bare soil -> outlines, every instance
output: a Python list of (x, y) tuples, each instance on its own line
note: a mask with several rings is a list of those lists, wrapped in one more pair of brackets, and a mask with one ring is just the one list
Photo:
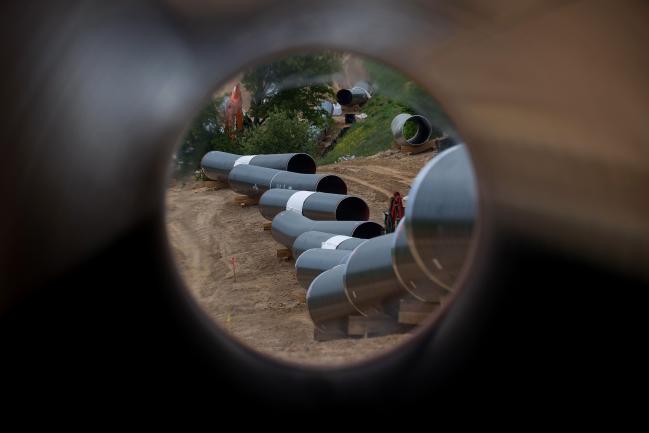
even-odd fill
[[(194, 181), (167, 189), (167, 225), (177, 265), (191, 292), (220, 327), (227, 330), (236, 338), (259, 351), (288, 361), (331, 366), (359, 360), (393, 347), (409, 336), (405, 334), (361, 339), (352, 339), (318, 342), (313, 340), (313, 325), (306, 310), (305, 291), (296, 282), (293, 261), (286, 262), (276, 258), (276, 250), (281, 247), (261, 225), (266, 221), (255, 206), (243, 208), (233, 202), (235, 193), (227, 189), (216, 191), (197, 186)], [(373, 156), (320, 167), (318, 171), (338, 174), (346, 181), (350, 194), (360, 196), (369, 204), (372, 220), (382, 224), (389, 198), (395, 190), (406, 196), (413, 179), (424, 164), (434, 155), (430, 152), (411, 157), (395, 151), (386, 151)], [(232, 256), (236, 261), (236, 283), (231, 264)]]

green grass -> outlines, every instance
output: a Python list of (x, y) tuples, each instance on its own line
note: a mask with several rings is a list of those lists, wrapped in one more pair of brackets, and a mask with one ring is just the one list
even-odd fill
[(390, 128), (391, 121), (396, 115), (407, 111), (407, 107), (376, 94), (361, 110), (369, 116), (364, 120), (355, 122), (343, 137), (339, 139), (334, 148), (319, 160), (317, 164), (321, 165), (333, 163), (341, 157), (349, 155), (362, 156), (368, 156), (390, 148), (393, 140)]

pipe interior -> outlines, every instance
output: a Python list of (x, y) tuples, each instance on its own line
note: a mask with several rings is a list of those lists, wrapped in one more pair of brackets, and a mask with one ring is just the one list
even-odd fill
[(357, 197), (347, 197), (338, 204), (336, 211), (336, 220), (341, 221), (365, 221), (369, 219), (370, 212), (368, 206), (365, 201)]
[(287, 171), (298, 173), (308, 174), (312, 174), (316, 172), (316, 166), (315, 162), (312, 157), (306, 154), (301, 153), (295, 155), (289, 159), (287, 166)]
[(370, 239), (379, 236), (383, 234), (383, 227), (375, 222), (364, 222), (356, 227), (353, 232), (351, 236), (363, 239)]
[(343, 105), (347, 105), (351, 104), (352, 100), (352, 92), (348, 89), (342, 89), (337, 92), (336, 97), (339, 104)]
[(417, 126), (417, 132), (410, 137), (406, 137), (406, 140), (411, 144), (423, 144), (430, 136), (431, 130), (426, 121), (422, 118), (418, 116), (413, 116), (405, 123), (414, 122)]
[(347, 194), (347, 187), (344, 181), (340, 177), (332, 175), (326, 175), (319, 180), (316, 187), (316, 192), (323, 192), (343, 195)]

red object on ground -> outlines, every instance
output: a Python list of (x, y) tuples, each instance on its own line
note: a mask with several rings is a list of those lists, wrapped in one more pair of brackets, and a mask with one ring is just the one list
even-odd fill
[(240, 88), (240, 84), (238, 82), (233, 89), (226, 106), (225, 113), (225, 129), (230, 133), (230, 137), (234, 138), (235, 132), (243, 130), (243, 121), (242, 100)]
[(404, 214), (404, 208), (403, 204), (402, 199), (399, 192), (395, 192), (392, 199), (391, 207), (390, 211), (391, 215), (393, 221), (395, 221), (395, 226), (403, 218)]

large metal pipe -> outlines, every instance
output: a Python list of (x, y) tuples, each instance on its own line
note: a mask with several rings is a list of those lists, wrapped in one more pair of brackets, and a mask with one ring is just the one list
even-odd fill
[(232, 168), (229, 174), (228, 179), (231, 189), (236, 192), (250, 196), (259, 196), (269, 189), (277, 188), (301, 191), (309, 191), (326, 192), (336, 194), (346, 194), (347, 190), (345, 182), (338, 176), (327, 174), (303, 174), (268, 168), (241, 164)]
[(400, 282), (403, 288), (415, 298), (423, 302), (436, 302), (449, 293), (449, 291), (431, 279), (414, 258), (411, 251), (408, 242), (405, 223), (407, 216), (397, 227), (394, 233), (394, 241), (392, 245), (392, 263), (394, 272), (396, 277)]
[[(417, 299), (430, 302), (437, 301), (451, 289), (464, 265), (470, 246), (477, 209), (475, 178), (465, 145), (459, 145), (441, 153), (428, 163), (416, 178), (410, 193), (406, 217), (394, 233), (368, 240), (353, 250), (347, 261), (341, 278), (327, 281), (327, 298), (335, 300), (338, 304), (327, 309), (328, 321), (333, 311), (345, 311), (350, 307), (340, 307), (341, 300), (346, 298), (354, 309), (364, 315), (382, 313), (385, 303), (405, 290)], [(319, 298), (320, 289), (309, 296), (315, 300), (308, 308), (321, 308), (327, 300)], [(319, 317), (321, 313), (309, 311), (312, 317)], [(342, 292), (333, 296), (335, 291)], [(340, 284), (334, 288), (334, 282)]]
[(372, 315), (382, 311), (382, 302), (388, 298), (398, 295), (404, 288), (394, 272), (391, 250), (394, 243), (395, 234), (391, 233), (383, 236), (376, 237), (365, 242), (353, 250), (347, 262), (347, 266), (343, 281), (347, 295), (358, 311), (365, 315)]
[(297, 258), (304, 252), (310, 249), (317, 248), (341, 250), (351, 251), (367, 240), (348, 236), (316, 231), (308, 231), (299, 235), (295, 240), (292, 247), (293, 256)]
[(310, 191), (299, 191), (275, 188), (267, 191), (261, 196), (259, 203), (259, 209), (262, 216), (270, 221), (279, 213), (285, 210), (291, 210), (299, 213), (308, 218), (315, 220), (365, 221), (369, 218), (369, 208), (364, 200), (353, 196)]
[(342, 89), (337, 92), (336, 97), (339, 104), (343, 106), (364, 105), (371, 97), (370, 91), (370, 87), (367, 83), (363, 82), (357, 82), (352, 88), (348, 89)]
[(407, 208), (407, 217), (404, 222), (408, 243), (414, 259), (425, 273), (441, 287), (450, 291), (464, 264), (470, 247), (477, 210), (477, 189), (475, 176), (467, 149), (464, 145), (459, 145), (444, 151), (431, 160), (418, 174), (409, 193)]
[(314, 279), (323, 272), (341, 264), (345, 264), (352, 251), (344, 250), (330, 249), (314, 248), (306, 251), (298, 257), (295, 263), (296, 277), (299, 283), (306, 290)]
[[(400, 145), (420, 145), (426, 142), (430, 137), (432, 133), (432, 127), (428, 119), (420, 115), (413, 115), (406, 113), (401, 113), (394, 118), (391, 123), (391, 131), (396, 142)], [(417, 125), (417, 132), (412, 136), (407, 138), (404, 134), (404, 128), (407, 122), (411, 122)]]
[(360, 238), (367, 239), (379, 236), (383, 233), (383, 227), (374, 222), (368, 221), (318, 221), (312, 220), (292, 211), (282, 211), (273, 219), (271, 227), (271, 234), (276, 241), (291, 249), (296, 238), (302, 234), (309, 231), (318, 231)]
[(307, 310), (315, 326), (321, 328), (325, 327), (327, 323), (350, 315), (358, 312), (348, 297), (344, 289), (344, 277), (346, 270), (346, 264), (340, 264), (320, 274), (313, 280), (307, 291), (306, 298)]
[(227, 180), (229, 173), (233, 167), (241, 164), (257, 166), (298, 173), (308, 174), (312, 174), (316, 172), (316, 163), (310, 155), (303, 153), (270, 154), (264, 155), (251, 155), (243, 156), (220, 151), (210, 151), (205, 154), (201, 161), (201, 165), (203, 172), (209, 179), (216, 180)]

